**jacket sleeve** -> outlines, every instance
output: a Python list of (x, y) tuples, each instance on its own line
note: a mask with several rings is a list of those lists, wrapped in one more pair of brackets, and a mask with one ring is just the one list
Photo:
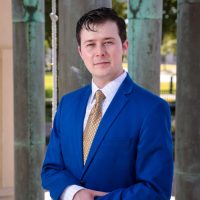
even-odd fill
[(120, 188), (116, 190), (111, 192), (105, 196), (96, 198), (99, 200), (148, 200), (169, 200), (171, 197), (171, 192), (173, 172), (173, 149), (171, 133), (171, 123), (169, 107), (167, 103), (162, 101), (159, 103), (151, 109), (151, 110), (146, 116), (141, 127), (139, 139), (137, 148), (136, 167), (136, 184), (130, 186), (126, 188)]
[(79, 181), (70, 173), (64, 164), (60, 143), (60, 134), (59, 127), (60, 119), (60, 115), (62, 108), (62, 99), (56, 113), (52, 130), (50, 139), (50, 143), (49, 143), (44, 161), (42, 168), (41, 176), (42, 182), (42, 186), (46, 189), (50, 191), (50, 195), (54, 200), (58, 200), (66, 187), (74, 184), (79, 185)]

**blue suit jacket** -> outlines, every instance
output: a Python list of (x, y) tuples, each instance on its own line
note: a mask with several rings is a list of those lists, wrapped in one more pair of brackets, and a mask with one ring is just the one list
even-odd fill
[(83, 139), (83, 122), (88, 99), (91, 93), (91, 86), (87, 86), (64, 96), (60, 103), (56, 114), (49, 144), (44, 162), (41, 176), (43, 187), (49, 190), (52, 198), (58, 200), (60, 196), (66, 187), (73, 184), (81, 185), (87, 188), (107, 192), (110, 194), (97, 198), (100, 200), (164, 200), (170, 199), (171, 191), (173, 169), (172, 146), (170, 127), (170, 117), (169, 106), (165, 101), (133, 83), (128, 75), (120, 87), (102, 119), (99, 126), (89, 153), (85, 166), (83, 164), (83, 151), (82, 147)]

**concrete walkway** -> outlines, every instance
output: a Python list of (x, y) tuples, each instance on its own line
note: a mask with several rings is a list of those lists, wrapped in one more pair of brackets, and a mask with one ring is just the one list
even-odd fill
[[(45, 192), (45, 200), (52, 200), (49, 194), (49, 192)], [(175, 197), (172, 196), (170, 200), (175, 200)]]

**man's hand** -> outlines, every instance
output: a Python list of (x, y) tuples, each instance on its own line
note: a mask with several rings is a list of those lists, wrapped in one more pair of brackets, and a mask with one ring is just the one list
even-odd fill
[(74, 200), (94, 200), (94, 197), (99, 196), (103, 196), (107, 194), (107, 193), (99, 191), (91, 190), (87, 189), (83, 189), (79, 191), (75, 194), (75, 195), (73, 199)]

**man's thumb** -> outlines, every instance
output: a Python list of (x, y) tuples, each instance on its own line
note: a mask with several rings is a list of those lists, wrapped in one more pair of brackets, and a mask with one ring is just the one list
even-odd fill
[(103, 196), (109, 193), (99, 191), (95, 191), (95, 196)]

